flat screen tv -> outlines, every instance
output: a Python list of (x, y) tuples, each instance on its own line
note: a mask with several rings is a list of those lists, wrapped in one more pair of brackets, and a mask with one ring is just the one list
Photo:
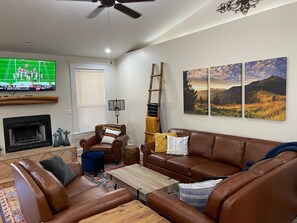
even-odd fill
[(54, 91), (56, 87), (56, 62), (48, 60), (29, 59), (15, 58), (0, 58), (0, 91)]

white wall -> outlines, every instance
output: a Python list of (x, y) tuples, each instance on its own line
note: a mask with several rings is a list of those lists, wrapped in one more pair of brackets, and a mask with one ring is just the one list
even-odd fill
[[(57, 75), (56, 84), (56, 91), (48, 92), (17, 92), (14, 96), (28, 95), (26, 94), (35, 95), (54, 95), (59, 97), (58, 103), (52, 104), (23, 105), (0, 106), (0, 115), (1, 119), (8, 117), (12, 117), (32, 115), (51, 114), (52, 130), (53, 133), (60, 127), (65, 130), (70, 130), (71, 132), (69, 138), (72, 143), (76, 143), (82, 137), (81, 135), (73, 136), (72, 119), (71, 94), (69, 70), (69, 62), (78, 63), (109, 63), (108, 60), (91, 58), (73, 57), (52, 55), (34, 54), (10, 52), (0, 52), (0, 57), (11, 57), (35, 59), (56, 60), (56, 66)], [(108, 99), (114, 99), (117, 95), (117, 85), (114, 65), (110, 65), (109, 70), (106, 76), (108, 85), (107, 90), (107, 95)], [(0, 121), (0, 145), (4, 146), (3, 121)], [(115, 122), (113, 114), (112, 115), (109, 111), (108, 116), (111, 122)], [(5, 95), (12, 96), (8, 92), (0, 92), (0, 97)]]
[[(169, 128), (178, 127), (206, 131), (250, 137), (260, 138), (281, 141), (291, 141), (296, 140), (297, 133), (296, 129), (297, 119), (297, 102), (296, 98), (297, 90), (296, 86), (297, 80), (297, 46), (296, 42), (297, 36), (296, 22), (297, 18), (297, 3), (292, 4), (250, 16), (176, 39), (138, 50), (127, 54), (118, 59), (116, 66), (119, 85), (119, 95), (126, 100), (126, 111), (121, 114), (121, 121), (126, 124), (131, 143), (139, 145), (144, 142), (146, 107), (148, 92), (150, 69), (151, 63), (165, 62), (164, 73), (164, 88), (161, 109), (161, 123), (163, 132)], [(183, 86), (182, 79), (183, 71), (198, 68), (206, 68), (211, 66), (273, 58), (278, 57), (287, 57), (287, 104), (285, 121), (274, 121), (238, 118), (190, 115), (183, 113)]]

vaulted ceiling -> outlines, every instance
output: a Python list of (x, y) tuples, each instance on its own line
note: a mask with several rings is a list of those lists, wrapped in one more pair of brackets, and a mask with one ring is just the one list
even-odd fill
[[(201, 28), (205, 28), (205, 24), (215, 21), (218, 25), (223, 19), (228, 20), (234, 13), (231, 12), (226, 16), (215, 11), (217, 7), (221, 2), (227, 2), (227, 0), (159, 0), (136, 3), (125, 3), (125, 5), (142, 14), (140, 18), (134, 19), (111, 7), (112, 8), (102, 10), (97, 17), (90, 19), (86, 18), (96, 7), (100, 5), (100, 2), (95, 3), (84, 1), (40, 0), (0, 0), (0, 51), (24, 52), (61, 55), (80, 56), (106, 58), (116, 58), (125, 53), (144, 46), (156, 41), (162, 41), (162, 35), (168, 39), (180, 36), (180, 30), (184, 28), (188, 29), (194, 23), (200, 22)], [(255, 9), (265, 10), (274, 5), (295, 2), (295, 0), (262, 0)], [(107, 55), (104, 50), (111, 42), (111, 54)], [(109, 38), (108, 11), (110, 18), (110, 42)], [(192, 16), (192, 23), (187, 22)], [(192, 31), (186, 30), (187, 34)], [(198, 16), (201, 10), (201, 17)], [(243, 15), (236, 15), (237, 18)]]

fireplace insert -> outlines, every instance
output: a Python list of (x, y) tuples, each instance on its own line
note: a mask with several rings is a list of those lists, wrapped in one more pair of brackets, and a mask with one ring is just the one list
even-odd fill
[(50, 115), (39, 115), (35, 116), (28, 116), (5, 118), (3, 119), (3, 123), (5, 142), (5, 147), (6, 153), (35, 148), (48, 146), (52, 146), (52, 139), (51, 122)]

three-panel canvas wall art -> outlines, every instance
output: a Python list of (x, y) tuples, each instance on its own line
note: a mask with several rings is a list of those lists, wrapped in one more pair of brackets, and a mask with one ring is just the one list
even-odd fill
[(184, 96), (184, 112), (188, 114), (207, 115), (217, 116), (240, 117), (258, 119), (277, 120), (281, 121), (285, 120), (286, 108), (286, 77), (287, 57), (270, 59), (247, 62), (243, 64), (239, 63), (232, 64), (200, 69), (188, 70), (183, 72)]

